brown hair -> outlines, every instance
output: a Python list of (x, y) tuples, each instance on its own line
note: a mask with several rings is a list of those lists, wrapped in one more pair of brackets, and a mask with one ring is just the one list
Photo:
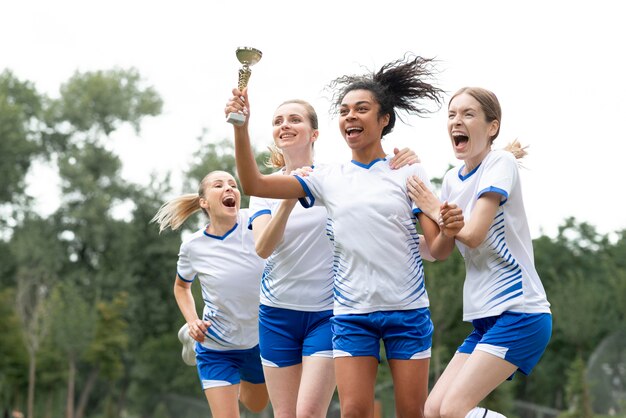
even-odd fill
[[(495, 120), (498, 122), (498, 128), (495, 134), (490, 139), (492, 144), (498, 135), (500, 130), (502, 114), (501, 106), (497, 97), (494, 93), (486, 89), (478, 87), (463, 87), (456, 92), (451, 98), (449, 102), (450, 104), (454, 98), (462, 94), (468, 94), (478, 101), (481, 108), (485, 115), (486, 122), (491, 122)], [(519, 141), (516, 139), (504, 146), (504, 150), (512, 153), (516, 159), (521, 159), (527, 155), (526, 146), (522, 147)]]
[[(304, 107), (306, 115), (312, 128), (316, 130), (318, 129), (318, 117), (316, 111), (310, 103), (304, 100), (298, 99), (292, 99), (282, 102), (277, 108), (277, 109), (286, 104), (298, 104)], [(284, 157), (282, 151), (274, 145), (268, 147), (270, 155), (265, 163), (266, 166), (274, 168), (281, 168), (285, 167)]]
[(500, 103), (494, 93), (486, 89), (478, 87), (463, 87), (456, 92), (450, 99), (449, 104), (451, 103), (454, 98), (462, 94), (467, 94), (473, 97), (480, 104), (481, 108), (485, 114), (486, 121), (491, 122), (495, 120), (498, 122), (498, 128), (495, 134), (490, 139), (492, 143), (498, 136), (500, 129), (502, 114)]

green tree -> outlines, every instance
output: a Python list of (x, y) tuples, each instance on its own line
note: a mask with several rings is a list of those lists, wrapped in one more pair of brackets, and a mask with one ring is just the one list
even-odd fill
[(68, 281), (63, 281), (56, 286), (52, 294), (51, 303), (53, 337), (55, 344), (64, 354), (68, 372), (67, 385), (66, 418), (75, 418), (75, 393), (78, 363), (81, 358), (85, 356), (86, 352), (94, 337), (95, 310), (79, 291), (75, 284)]
[(162, 107), (162, 101), (155, 89), (144, 82), (136, 69), (116, 69), (83, 73), (77, 72), (71, 77), (69, 81), (61, 86), (61, 97), (58, 101), (58, 122), (69, 122), (78, 132), (88, 132), (97, 129), (107, 135), (120, 127), (122, 123), (128, 122), (139, 132), (142, 119), (146, 116), (154, 116), (160, 114)]
[(127, 333), (128, 324), (124, 314), (127, 308), (128, 295), (126, 292), (120, 292), (111, 302), (100, 301), (97, 305), (97, 318), (95, 322), (95, 335), (86, 352), (85, 358), (93, 366), (84, 386), (76, 410), (76, 418), (84, 418), (88, 399), (99, 375), (105, 377), (107, 381), (112, 383), (118, 380), (123, 374), (123, 354), (128, 347), (129, 337)]
[(41, 149), (40, 137), (38, 131), (42, 110), (42, 98), (37, 92), (32, 83), (20, 80), (11, 72), (6, 70), (0, 74), (0, 179), (0, 204), (12, 202), (19, 196), (24, 195), (25, 185), (24, 180), (35, 156), (37, 156)]
[(27, 416), (32, 418), (34, 413), (35, 386), (37, 363), (37, 356), (43, 340), (47, 336), (49, 331), (48, 300), (52, 289), (58, 279), (62, 264), (64, 249), (56, 235), (56, 229), (54, 225), (35, 215), (28, 215), (23, 224), (15, 229), (11, 241), (11, 252), (16, 264), (16, 277), (17, 284), (16, 309), (21, 322), (23, 338), (29, 357)]
[(0, 410), (16, 407), (16, 403), (19, 398), (19, 392), (27, 388), (28, 383), (27, 374), (29, 359), (27, 352), (23, 349), (24, 343), (20, 327), (20, 320), (15, 309), (16, 291), (15, 287), (10, 287), (0, 290), (0, 334), (3, 338), (0, 338)]

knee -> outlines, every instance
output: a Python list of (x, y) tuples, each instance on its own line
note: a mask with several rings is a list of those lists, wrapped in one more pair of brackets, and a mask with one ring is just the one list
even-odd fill
[(441, 418), (440, 409), (440, 404), (437, 402), (428, 399), (425, 404), (424, 409), (424, 417), (427, 418)]
[(258, 413), (264, 410), (268, 404), (269, 398), (266, 393), (262, 395), (258, 394), (243, 393), (243, 391), (240, 395), (240, 400), (243, 405), (249, 410), (254, 413)]
[(457, 403), (451, 402), (446, 402), (444, 401), (441, 405), (439, 412), (439, 418), (465, 418), (469, 410), (461, 405)]
[(368, 408), (362, 405), (352, 404), (354, 405), (348, 405), (340, 406), (341, 412), (341, 418), (359, 418), (368, 417), (372, 416), (372, 411)]
[(321, 405), (314, 405), (310, 404), (306, 405), (301, 405), (299, 404), (297, 408), (297, 412), (296, 416), (299, 418), (323, 418), (327, 416), (327, 410), (322, 410)]

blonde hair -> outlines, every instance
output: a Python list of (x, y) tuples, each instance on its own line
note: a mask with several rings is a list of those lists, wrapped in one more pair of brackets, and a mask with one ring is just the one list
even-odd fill
[(156, 222), (159, 226), (159, 234), (169, 227), (173, 230), (180, 228), (189, 217), (201, 209), (208, 218), (208, 212), (200, 206), (200, 198), (205, 198), (205, 192), (206, 186), (211, 175), (220, 171), (213, 171), (206, 175), (200, 183), (197, 194), (186, 194), (175, 198), (168, 201), (161, 206), (150, 222)]
[(275, 168), (279, 169), (285, 167), (286, 163), (285, 164), (284, 156), (282, 152), (279, 148), (273, 145), (267, 147), (270, 154), (265, 163), (266, 167)]
[[(454, 98), (461, 94), (467, 94), (473, 97), (479, 104), (484, 113), (487, 122), (498, 121), (498, 128), (495, 134), (490, 138), (491, 144), (496, 139), (499, 133), (502, 115), (501, 107), (497, 96), (492, 92), (486, 89), (478, 87), (463, 87), (456, 92), (451, 98), (449, 102), (450, 104)], [(517, 138), (504, 147), (503, 150), (507, 151), (513, 154), (516, 159), (520, 160), (527, 155), (526, 146), (522, 147)]]
[[(317, 113), (311, 104), (304, 100), (298, 99), (286, 100), (278, 106), (277, 109), (286, 104), (300, 104), (305, 110), (305, 112), (311, 126), (314, 130), (318, 130), (318, 126), (319, 126)], [(267, 147), (270, 154), (265, 163), (266, 167), (277, 168), (282, 168), (286, 165), (282, 151), (274, 145), (272, 145)]]
[(527, 145), (522, 147), (521, 144), (518, 139), (515, 139), (504, 147), (503, 149), (513, 154), (516, 159), (520, 160), (528, 154), (526, 150), (528, 147)]

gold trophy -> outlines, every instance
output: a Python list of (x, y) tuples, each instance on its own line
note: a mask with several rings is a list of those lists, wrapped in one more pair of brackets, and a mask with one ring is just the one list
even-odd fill
[[(251, 73), (250, 67), (258, 62), (262, 58), (262, 53), (260, 50), (250, 47), (239, 47), (236, 51), (237, 60), (244, 65), (239, 70), (238, 89), (241, 91), (247, 86)], [(231, 112), (227, 117), (226, 121), (234, 125), (239, 126), (243, 125), (247, 117), (241, 113), (237, 113)]]

